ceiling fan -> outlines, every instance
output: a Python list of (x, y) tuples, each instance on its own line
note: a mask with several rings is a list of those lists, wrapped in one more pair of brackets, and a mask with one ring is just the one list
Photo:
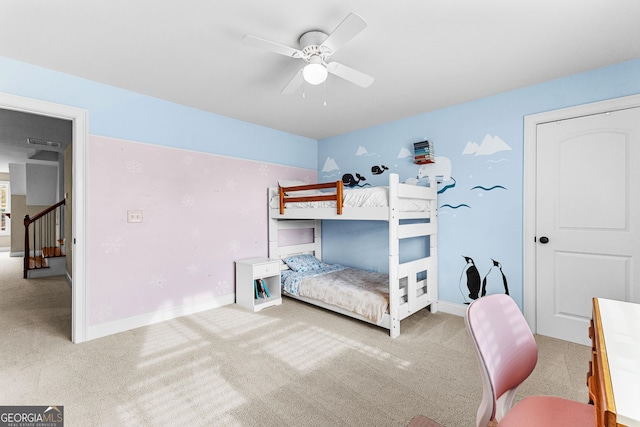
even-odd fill
[(263, 49), (292, 58), (304, 60), (307, 64), (302, 67), (292, 78), (282, 90), (284, 94), (294, 93), (305, 81), (310, 84), (315, 85), (323, 83), (330, 73), (364, 88), (370, 86), (374, 80), (373, 77), (337, 62), (327, 62), (328, 58), (364, 29), (367, 25), (366, 21), (356, 13), (351, 13), (329, 34), (319, 31), (308, 31), (301, 35), (299, 39), (300, 50), (250, 35), (245, 35), (242, 40), (243, 44)]

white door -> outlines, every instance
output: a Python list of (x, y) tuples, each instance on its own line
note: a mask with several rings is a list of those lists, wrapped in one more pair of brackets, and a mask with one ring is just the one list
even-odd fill
[(536, 303), (537, 333), (589, 345), (588, 326), (591, 317), (592, 297), (598, 297), (640, 303), (640, 107), (622, 110), (537, 125), (536, 200)]

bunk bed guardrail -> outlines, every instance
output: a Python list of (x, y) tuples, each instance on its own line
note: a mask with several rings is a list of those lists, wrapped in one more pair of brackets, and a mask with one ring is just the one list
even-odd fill
[[(339, 180), (334, 182), (317, 184), (313, 184), (291, 187), (279, 187), (279, 196), (280, 214), (284, 214), (285, 208), (285, 204), (289, 202), (306, 202), (329, 201), (336, 201), (336, 212), (338, 215), (342, 215), (343, 203), (343, 181)], [(319, 195), (304, 195), (290, 196), (287, 194), (297, 192), (322, 190), (325, 189), (335, 189), (334, 193)]]

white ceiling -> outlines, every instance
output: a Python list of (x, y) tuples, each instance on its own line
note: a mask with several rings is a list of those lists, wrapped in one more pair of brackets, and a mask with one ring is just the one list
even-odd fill
[[(0, 55), (219, 114), (316, 139), (321, 139), (549, 80), (640, 57), (640, 1), (634, 0), (324, 0), (311, 2), (298, 0), (120, 0), (98, 1), (74, 0), (0, 0)], [(242, 35), (250, 34), (296, 48), (299, 36), (310, 29), (329, 33), (352, 11), (366, 19), (369, 26), (330, 58), (375, 77), (374, 83), (366, 90), (333, 76), (317, 88), (306, 85), (306, 99), (302, 92), (287, 96), (279, 93), (303, 62), (241, 44)]]

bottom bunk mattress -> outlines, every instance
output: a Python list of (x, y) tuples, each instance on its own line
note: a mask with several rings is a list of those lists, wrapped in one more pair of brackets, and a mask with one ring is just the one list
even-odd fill
[(371, 272), (339, 265), (331, 265), (325, 264), (322, 268), (304, 271), (287, 270), (282, 272), (282, 289), (286, 294), (312, 299), (326, 303), (360, 315), (376, 324), (380, 323), (389, 306), (389, 288), (388, 275), (375, 272)]

